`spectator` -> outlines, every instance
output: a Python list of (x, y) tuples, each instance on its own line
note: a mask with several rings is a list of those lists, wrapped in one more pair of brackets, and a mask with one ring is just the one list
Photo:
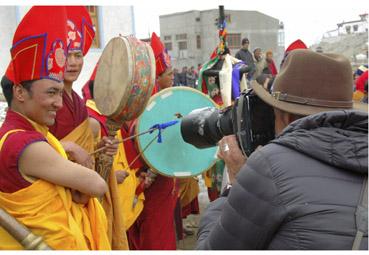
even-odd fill
[(197, 80), (196, 76), (193, 65), (188, 71), (186, 75), (187, 86), (192, 88), (196, 88), (196, 78)]
[(246, 79), (251, 80), (252, 77), (254, 72), (255, 66), (253, 57), (250, 51), (248, 50), (249, 46), (249, 39), (247, 38), (243, 38), (241, 42), (242, 46), (242, 48), (237, 52), (235, 56), (236, 58), (241, 60), (248, 66), (252, 67), (252, 71), (249, 72)]
[(173, 86), (180, 86), (180, 75), (177, 68), (174, 68), (173, 71), (173, 77), (174, 75), (173, 82)]
[(267, 73), (270, 74), (270, 71), (267, 63), (265, 59), (263, 58), (262, 53), (262, 49), (258, 47), (254, 49), (253, 53), (254, 53), (255, 71), (252, 78), (253, 79), (255, 80), (258, 77), (263, 73)]
[[(198, 234), (197, 249), (234, 249), (239, 250), (248, 249), (309, 250), (336, 249), (347, 250), (352, 248), (357, 230), (357, 224), (363, 229), (364, 235), (362, 239), (360, 249), (368, 250), (367, 221), (360, 225), (361, 220), (355, 221), (355, 214), (368, 173), (368, 122), (367, 105), (352, 103), (352, 85), (351, 66), (349, 60), (339, 54), (321, 54), (308, 50), (298, 50), (290, 51), (280, 73), (275, 79), (271, 95), (255, 81), (251, 83), (256, 95), (275, 109), (275, 130), (278, 137), (262, 148), (257, 149), (248, 159), (241, 153), (234, 135), (224, 137), (219, 143), (219, 157), (223, 158), (228, 168), (230, 183), (220, 198), (211, 203), (202, 217)], [(367, 220), (367, 211), (362, 214)]]
[(182, 86), (187, 86), (187, 66), (185, 66), (182, 68), (182, 72), (179, 74), (180, 84)]
[(277, 75), (278, 72), (273, 59), (273, 52), (270, 50), (269, 49), (266, 53), (266, 61), (271, 74), (273, 76)]

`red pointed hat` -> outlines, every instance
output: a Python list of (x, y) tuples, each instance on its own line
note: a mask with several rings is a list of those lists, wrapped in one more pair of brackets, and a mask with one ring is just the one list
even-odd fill
[(69, 51), (80, 50), (82, 51), (83, 55), (86, 55), (92, 43), (95, 36), (95, 31), (92, 22), (91, 18), (85, 6), (66, 6), (67, 12), (67, 43)]
[(287, 47), (286, 52), (288, 52), (292, 50), (299, 49), (307, 49), (308, 47), (306, 45), (302, 40), (298, 39), (297, 40), (293, 42)]
[(157, 77), (163, 73), (167, 68), (171, 67), (171, 64), (170, 57), (162, 42), (161, 42), (159, 37), (157, 36), (155, 32), (152, 33), (151, 42), (151, 46), (153, 50), (155, 58), (156, 66), (156, 77)]
[(12, 62), (10, 62), (6, 71), (6, 72), (5, 76), (11, 81), (14, 83), (14, 70)]
[(64, 74), (66, 61), (66, 51), (67, 47), (66, 38), (66, 20), (67, 22), (66, 8), (59, 6), (34, 6), (29, 10), (20, 23), (17, 28), (13, 38), (13, 45), (11, 49), (12, 64), (14, 76), (14, 83), (18, 84), (23, 81), (43, 79), (47, 78), (61, 82), (64, 78)]

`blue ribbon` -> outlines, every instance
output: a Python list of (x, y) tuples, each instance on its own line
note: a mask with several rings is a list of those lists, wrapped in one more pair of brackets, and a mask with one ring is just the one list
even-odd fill
[(175, 121), (171, 121), (159, 124), (156, 124), (149, 128), (154, 130), (151, 131), (150, 130), (150, 134), (155, 130), (158, 129), (159, 133), (158, 132), (158, 137), (157, 141), (158, 143), (162, 143), (162, 140), (161, 131), (166, 128), (170, 126), (172, 126), (178, 123), (179, 121), (177, 120), (173, 120)]

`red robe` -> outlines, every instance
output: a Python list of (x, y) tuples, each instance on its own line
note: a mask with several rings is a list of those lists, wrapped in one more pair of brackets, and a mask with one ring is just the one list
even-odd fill
[(9, 109), (3, 124), (0, 130), (0, 140), (9, 130), (20, 129), (25, 130), (25, 131), (9, 134), (4, 143), (0, 155), (0, 192), (12, 193), (31, 185), (32, 184), (23, 178), (18, 169), (18, 161), (25, 148), (32, 143), (40, 141), (46, 141), (45, 137), (34, 129), (30, 122), (19, 114)]
[(88, 117), (87, 108), (84, 101), (82, 99), (75, 91), (72, 91), (73, 100), (69, 97), (65, 91), (63, 93), (63, 107), (57, 111), (56, 117), (54, 125), (49, 127), (49, 131), (59, 140), (63, 139), (66, 136), (82, 123)]
[[(144, 190), (145, 198), (143, 210), (136, 221), (128, 231), (128, 236), (131, 250), (176, 250), (176, 240), (174, 222), (174, 214), (176, 205), (178, 198), (178, 188), (173, 178), (163, 176), (158, 174), (154, 182), (149, 188)], [(127, 155), (128, 162), (130, 162), (130, 157), (138, 155), (136, 149), (131, 147), (131, 149), (127, 150), (131, 156)], [(153, 93), (154, 95), (157, 91), (158, 88), (156, 84)]]

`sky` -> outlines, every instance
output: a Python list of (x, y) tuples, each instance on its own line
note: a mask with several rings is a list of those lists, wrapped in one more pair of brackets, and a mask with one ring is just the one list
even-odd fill
[(273, 17), (283, 22), (285, 26), (285, 43), (287, 45), (297, 39), (302, 39), (309, 46), (320, 41), (324, 32), (337, 28), (336, 24), (340, 22), (359, 19), (359, 14), (368, 13), (368, 7), (367, 0), (307, 0), (303, 1), (299, 0), (201, 0), (115, 0), (52, 0), (30, 0), (26, 1), (16, 0), (0, 0), (0, 4), (17, 5), (46, 4), (44, 5), (56, 4), (69, 4), (74, 5), (78, 4), (91, 5), (134, 5), (136, 37), (141, 38), (147, 38), (153, 31), (160, 35), (159, 19), (159, 15), (195, 10), (218, 9), (218, 5), (224, 5), (225, 10), (255, 10)]
[(218, 5), (224, 5), (225, 10), (255, 10), (273, 17), (283, 22), (285, 26), (285, 41), (287, 45), (299, 38), (303, 40), (308, 46), (318, 42), (326, 31), (336, 29), (338, 23), (345, 21), (355, 20), (359, 19), (359, 14), (368, 13), (368, 5), (366, 0), (347, 0), (343, 1), (319, 0), (292, 1), (280, 0), (229, 0), (227, 1), (207, 0), (156, 1), (164, 4), (153, 4), (153, 1), (140, 1), (138, 0), (134, 2), (135, 15), (136, 35), (138, 38), (145, 37), (151, 32), (160, 32), (158, 15), (161, 15), (192, 10), (218, 9)]

